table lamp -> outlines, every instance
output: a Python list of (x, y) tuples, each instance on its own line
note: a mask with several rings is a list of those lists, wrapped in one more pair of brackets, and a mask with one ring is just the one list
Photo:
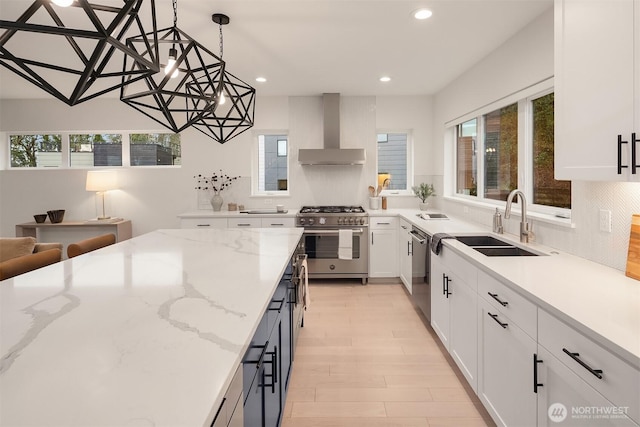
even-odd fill
[(86, 191), (93, 191), (97, 192), (97, 195), (101, 196), (102, 210), (102, 216), (98, 216), (98, 219), (108, 219), (111, 217), (105, 215), (105, 194), (107, 191), (117, 189), (117, 176), (115, 170), (93, 170), (87, 171), (86, 184)]

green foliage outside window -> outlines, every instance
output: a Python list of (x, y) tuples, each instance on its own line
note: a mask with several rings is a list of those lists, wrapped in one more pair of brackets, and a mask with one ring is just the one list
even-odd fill
[(60, 153), (62, 148), (61, 135), (10, 135), (10, 145), (11, 167), (39, 167), (38, 162), (37, 153)]

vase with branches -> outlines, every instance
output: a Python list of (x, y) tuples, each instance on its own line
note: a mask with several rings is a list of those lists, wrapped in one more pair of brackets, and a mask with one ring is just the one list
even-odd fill
[(417, 186), (413, 186), (412, 189), (413, 193), (421, 200), (420, 207), (421, 210), (426, 210), (428, 205), (427, 199), (431, 196), (435, 196), (434, 184), (421, 183)]
[(221, 169), (219, 171), (209, 175), (205, 175), (199, 174), (193, 177), (197, 179), (196, 190), (207, 191), (213, 193), (210, 201), (214, 211), (220, 211), (223, 203), (223, 199), (220, 193), (225, 189), (230, 187), (233, 182), (241, 176), (230, 176), (226, 174), (225, 175)]

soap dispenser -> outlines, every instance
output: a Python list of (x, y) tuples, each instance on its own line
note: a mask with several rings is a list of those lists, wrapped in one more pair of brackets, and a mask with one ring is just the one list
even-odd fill
[(503, 234), (502, 216), (497, 207), (496, 209), (493, 218), (493, 232), (500, 234)]

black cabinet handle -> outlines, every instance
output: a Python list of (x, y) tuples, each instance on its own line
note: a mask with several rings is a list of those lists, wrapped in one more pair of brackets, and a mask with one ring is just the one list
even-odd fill
[(507, 306), (508, 304), (508, 302), (500, 300), (498, 297), (498, 294), (493, 294), (490, 292), (488, 292), (489, 297), (490, 296), (499, 303), (503, 306)]
[(449, 291), (449, 282), (453, 280), (451, 279), (443, 273), (443, 294), (446, 296), (447, 300), (452, 293), (450, 292)]
[(562, 348), (563, 352), (570, 356), (571, 358), (582, 366), (595, 376), (600, 379), (604, 378), (603, 377), (602, 375), (603, 371), (599, 369), (594, 369), (589, 366), (583, 361), (579, 358), (580, 354), (575, 352), (571, 352), (565, 348)]
[(210, 426), (211, 427), (213, 427), (218, 419), (221, 413), (227, 399), (228, 398), (224, 397), (212, 422)]
[(284, 304), (285, 298), (277, 300), (272, 300), (271, 303), (279, 303), (279, 306), (276, 308), (269, 307), (268, 310), (273, 311), (278, 311), (278, 313), (280, 313)]
[[(617, 170), (617, 174), (622, 174), (622, 169), (624, 168), (628, 168), (628, 165), (622, 165), (622, 144), (627, 144), (628, 142), (622, 140), (622, 135), (618, 135), (617, 148), (617, 166), (618, 166)], [(635, 157), (633, 163), (635, 164)]]
[(634, 132), (631, 137), (632, 151), (631, 160), (632, 170), (632, 174), (636, 174), (636, 171), (639, 166), (640, 168), (640, 165), (636, 164), (636, 143), (640, 141), (640, 139), (636, 139), (636, 133)]
[(508, 325), (508, 323), (504, 323), (499, 320), (498, 320), (497, 316), (498, 318), (497, 314), (493, 314), (489, 312), (488, 311), (488, 315), (501, 326), (501, 327), (506, 329)]
[(372, 230), (371, 235), (371, 243), (373, 246), (374, 242), (374, 233)]
[(269, 341), (268, 341), (263, 345), (255, 345), (250, 347), (253, 348), (262, 348), (262, 351), (258, 359), (259, 360), (246, 360), (242, 363), (255, 364), (256, 364), (256, 369), (259, 369), (264, 360), (264, 358)]
[(272, 365), (271, 373), (269, 374), (264, 373), (264, 378), (268, 377), (272, 379), (270, 384), (264, 383), (263, 386), (266, 387), (271, 387), (272, 394), (275, 394), (276, 391), (275, 386), (277, 382), (277, 346), (274, 346), (274, 351), (270, 352), (266, 352), (271, 356), (271, 361), (267, 362)]
[(543, 363), (543, 361), (537, 358), (537, 354), (533, 353), (533, 377), (534, 393), (538, 393), (538, 387), (541, 387), (545, 385), (541, 383), (538, 383), (538, 365), (539, 363)]
[(208, 227), (211, 225), (209, 224), (197, 224), (197, 227)]

